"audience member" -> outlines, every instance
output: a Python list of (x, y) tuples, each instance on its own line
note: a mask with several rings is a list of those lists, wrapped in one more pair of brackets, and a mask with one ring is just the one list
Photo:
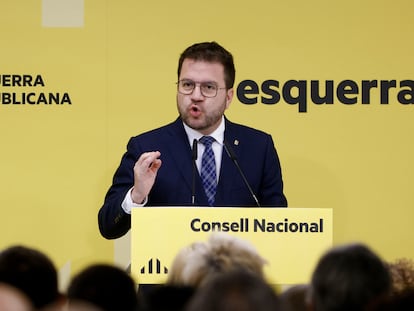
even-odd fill
[(154, 286), (143, 295), (139, 295), (139, 311), (180, 311), (184, 310), (188, 302), (193, 295), (195, 291), (195, 287), (185, 286), (178, 286), (165, 284), (162, 284)]
[(88, 302), (80, 301), (73, 301), (69, 304), (66, 304), (62, 306), (54, 305), (49, 306), (45, 308), (36, 311), (103, 311), (103, 310), (95, 305)]
[(397, 311), (414, 310), (414, 264), (412, 260), (407, 258), (399, 258), (392, 262), (389, 262), (388, 265), (390, 271), (392, 282), (392, 289), (391, 294), (387, 302), (379, 306), (379, 308), (375, 311)]
[[(104, 310), (91, 303), (83, 302), (77, 301), (79, 302), (73, 302), (70, 304), (68, 304), (66, 309), (63, 310), (65, 311), (104, 311)], [(60, 310), (56, 310), (54, 311), (58, 311)]]
[(66, 297), (59, 293), (57, 271), (51, 260), (43, 253), (35, 249), (22, 246), (13, 246), (0, 251), (0, 311), (191, 311), (262, 311), (346, 311), (395, 311), (414, 310), (414, 262), (406, 257), (388, 263), (384, 261), (366, 245), (361, 243), (352, 243), (334, 247), (321, 256), (313, 272), (310, 283), (294, 285), (278, 294), (265, 279), (264, 268), (266, 261), (250, 242), (227, 233), (220, 232), (212, 234), (206, 242), (195, 242), (181, 249), (174, 258), (166, 284), (153, 285), (143, 296), (138, 296), (136, 282), (125, 270), (109, 264), (94, 264), (86, 268), (72, 278), (67, 289)]
[(170, 269), (167, 282), (168, 284), (197, 287), (210, 278), (223, 272), (238, 268), (242, 268), (252, 272), (263, 278), (263, 269), (266, 261), (248, 241), (231, 235), (226, 233), (213, 233), (207, 242), (195, 242), (180, 250), (174, 259)]
[(72, 278), (67, 291), (67, 296), (70, 307), (75, 303), (86, 302), (90, 303), (98, 307), (104, 311), (135, 311), (138, 303), (136, 285), (132, 277), (123, 270), (115, 266), (107, 264), (94, 264), (87, 267)]
[(276, 293), (272, 288), (262, 277), (243, 268), (239, 269), (234, 269), (217, 274), (213, 277), (208, 279), (204, 284), (197, 289), (193, 297), (188, 304), (186, 311), (275, 311), (280, 310), (278, 297)]
[(28, 297), (23, 293), (19, 290), (7, 284), (0, 283), (0, 311), (32, 311), (33, 307)]
[(345, 311), (372, 310), (386, 298), (390, 291), (391, 287), (391, 279), (388, 268), (378, 255), (373, 252), (370, 248), (362, 244), (346, 244), (348, 245), (338, 246), (331, 249), (319, 259), (311, 279), (310, 294), (310, 309), (317, 311)]
[(306, 300), (308, 296), (309, 285), (305, 284), (297, 284), (281, 292), (280, 296), (279, 294), (281, 309), (284, 311), (303, 311), (307, 310), (307, 305)]
[(414, 289), (412, 288), (408, 288), (398, 293), (394, 293), (387, 302), (380, 306), (376, 311), (410, 311), (414, 310)]
[(50, 304), (58, 303), (62, 298), (58, 289), (58, 281), (57, 270), (52, 262), (45, 254), (38, 250), (24, 246), (15, 245), (5, 249), (0, 253), (0, 282), (8, 284), (18, 289), (28, 297), (35, 308), (42, 308)]
[(398, 293), (404, 291), (407, 289), (414, 289), (414, 264), (413, 260), (406, 258), (399, 258), (393, 262), (389, 262), (388, 265), (390, 272), (392, 280), (392, 293)]

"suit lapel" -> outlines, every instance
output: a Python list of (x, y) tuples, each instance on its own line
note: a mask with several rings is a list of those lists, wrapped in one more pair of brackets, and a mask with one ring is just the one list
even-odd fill
[(169, 132), (170, 137), (167, 139), (166, 143), (168, 146), (171, 155), (176, 165), (178, 170), (182, 176), (186, 184), (191, 188), (192, 170), (191, 147), (188, 142), (188, 139), (181, 121), (180, 119), (177, 119), (172, 125)]
[[(169, 136), (165, 142), (173, 159), (178, 171), (181, 175), (184, 182), (183, 186), (187, 186), (189, 195), (191, 195), (192, 189), (193, 175), (192, 152), (192, 146), (190, 146), (186, 132), (185, 133), (184, 127), (180, 118), (178, 118), (172, 125), (169, 130)], [(197, 169), (195, 172), (195, 189), (196, 201), (195, 205), (207, 205), (207, 198), (204, 191), (198, 171)]]
[[(226, 150), (223, 145), (222, 158), (219, 181), (217, 189), (216, 200), (216, 205), (221, 203), (226, 195), (232, 188), (232, 186), (239, 174), (235, 165)], [(239, 139), (231, 122), (225, 119), (226, 125), (224, 137), (225, 141), (230, 145), (234, 152), (237, 157), (239, 154), (237, 143)]]

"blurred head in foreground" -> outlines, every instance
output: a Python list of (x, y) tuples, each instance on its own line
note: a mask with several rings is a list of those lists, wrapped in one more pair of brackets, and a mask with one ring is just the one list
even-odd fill
[(248, 241), (225, 233), (215, 233), (210, 236), (207, 242), (196, 242), (180, 250), (174, 259), (168, 277), (167, 284), (198, 287), (212, 277), (234, 269), (244, 269), (258, 276), (263, 277), (263, 269), (266, 261)]
[(279, 299), (275, 292), (272, 288), (262, 277), (243, 268), (238, 269), (236, 268), (216, 275), (208, 279), (202, 286), (198, 288), (188, 305), (186, 311), (209, 311), (213, 310), (218, 311), (274, 311), (279, 310)]
[(358, 244), (349, 244), (332, 248), (321, 257), (313, 273), (311, 281), (309, 302), (312, 309), (316, 311), (341, 310), (351, 310), (355, 311), (362, 310), (372, 310), (388, 296), (391, 288), (391, 278), (387, 267), (381, 258), (365, 245), (356, 243)]
[(35, 308), (42, 308), (55, 303), (62, 298), (58, 289), (58, 281), (57, 270), (49, 257), (39, 250), (24, 246), (17, 245), (4, 249), (0, 254), (0, 282), (8, 284), (18, 289), (28, 297)]

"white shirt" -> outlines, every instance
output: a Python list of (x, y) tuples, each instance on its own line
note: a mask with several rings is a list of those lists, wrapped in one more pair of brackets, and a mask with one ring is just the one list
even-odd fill
[[(217, 183), (219, 178), (223, 148), (224, 135), (225, 127), (224, 116), (222, 116), (221, 122), (218, 128), (208, 136), (212, 136), (215, 140), (212, 145), (212, 148), (215, 156)], [(121, 205), (121, 206), (126, 213), (130, 214), (133, 207), (144, 207), (149, 199), (147, 197), (143, 204), (137, 204), (132, 201), (131, 193), (132, 187), (127, 193)], [(198, 140), (204, 135), (197, 131), (191, 128), (187, 124), (183, 123), (185, 131), (187, 135), (189, 142), (190, 146), (192, 146), (194, 138)], [(202, 155), (204, 151), (205, 147), (202, 143), (198, 143), (197, 146), (198, 150), (197, 151), (198, 156), (196, 162), (197, 168), (200, 173), (201, 167), (201, 163)]]

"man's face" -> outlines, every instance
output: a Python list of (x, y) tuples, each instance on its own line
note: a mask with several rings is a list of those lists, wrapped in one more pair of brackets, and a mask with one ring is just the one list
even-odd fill
[[(196, 83), (192, 93), (187, 95), (181, 93), (177, 91), (177, 106), (181, 119), (190, 127), (200, 132), (205, 135), (212, 133), (220, 124), (224, 111), (228, 108), (233, 97), (233, 89), (225, 90), (224, 69), (220, 63), (213, 63), (202, 61), (197, 61), (190, 59), (185, 59), (182, 65), (179, 80), (186, 80)], [(203, 95), (200, 83), (211, 83), (218, 87), (216, 97), (207, 97)]]

